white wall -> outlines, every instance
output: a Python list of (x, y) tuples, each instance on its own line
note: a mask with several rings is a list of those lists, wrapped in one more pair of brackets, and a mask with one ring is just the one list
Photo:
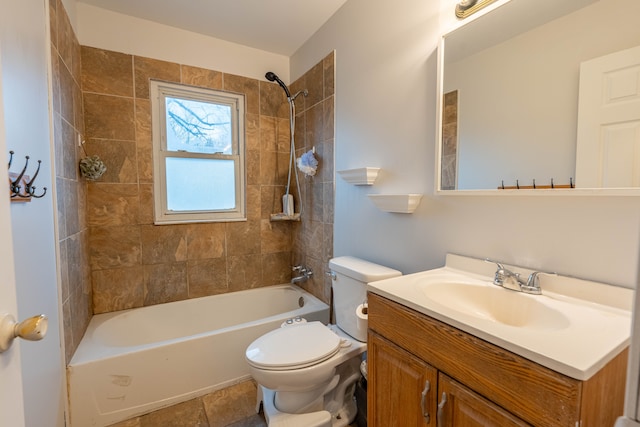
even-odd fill
[(113, 12), (83, 3), (76, 3), (77, 22), (75, 26), (80, 45), (88, 46), (210, 69), (247, 77), (264, 80), (264, 76), (267, 71), (275, 72), (284, 82), (289, 82), (289, 58), (284, 56), (237, 44), (141, 19)]
[(0, 0), (0, 31), (3, 89), (4, 117), (7, 149), (15, 151), (14, 162), (10, 170), (19, 172), (23, 168), (26, 155), (31, 158), (26, 174), (33, 176), (37, 166), (37, 160), (42, 160), (42, 165), (35, 184), (39, 195), (45, 186), (49, 189), (45, 197), (26, 203), (12, 203), (11, 215), (18, 309), (17, 318), (21, 320), (42, 313), (49, 317), (49, 327), (45, 338), (38, 342), (20, 342), (24, 394), (25, 422), (26, 426), (64, 426), (63, 410), (65, 398), (58, 297), (59, 293), (56, 266), (54, 215), (53, 162), (49, 115), (48, 56), (50, 52), (47, 1)]
[[(349, 0), (291, 59), (291, 75), (294, 80), (329, 51), (336, 49), (336, 170), (375, 165), (383, 169), (373, 187), (355, 187), (337, 177), (334, 238), (334, 256), (353, 255), (391, 266), (408, 273), (441, 266), (447, 252), (479, 257), (489, 257), (509, 263), (635, 288), (639, 250), (640, 226), (640, 197), (569, 196), (434, 196), (436, 117), (436, 48), (439, 34), (451, 27), (455, 0), (428, 1), (420, 0)], [(370, 193), (411, 193), (425, 193), (419, 208), (412, 214), (392, 214), (378, 211), (366, 196)]]

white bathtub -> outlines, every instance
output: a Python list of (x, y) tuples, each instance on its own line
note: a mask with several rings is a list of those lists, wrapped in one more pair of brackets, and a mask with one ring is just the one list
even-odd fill
[(297, 316), (329, 323), (329, 306), (298, 287), (290, 285), (279, 285), (139, 308), (94, 316), (68, 367), (71, 427), (104, 426), (171, 405), (235, 384), (250, 377), (244, 354), (247, 346), (259, 336), (280, 326), (287, 319)]

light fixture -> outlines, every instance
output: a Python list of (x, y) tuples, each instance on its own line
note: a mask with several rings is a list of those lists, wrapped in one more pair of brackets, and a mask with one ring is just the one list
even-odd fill
[(455, 13), (458, 18), (465, 18), (492, 3), (497, 0), (462, 0), (455, 6)]

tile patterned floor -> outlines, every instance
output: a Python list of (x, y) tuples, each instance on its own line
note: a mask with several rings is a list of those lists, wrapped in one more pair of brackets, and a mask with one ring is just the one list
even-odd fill
[[(228, 388), (147, 414), (114, 424), (110, 427), (268, 427), (262, 414), (255, 414), (255, 406), (256, 386), (254, 381), (247, 381)], [(348, 427), (357, 427), (355, 423)]]

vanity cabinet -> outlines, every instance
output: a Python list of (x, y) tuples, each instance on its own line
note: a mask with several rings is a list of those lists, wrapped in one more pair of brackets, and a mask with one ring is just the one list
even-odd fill
[(586, 381), (573, 379), (437, 320), (373, 293), (368, 293), (368, 422), (370, 427), (529, 426), (601, 427), (612, 426), (623, 411), (627, 356), (628, 350), (622, 352)]

